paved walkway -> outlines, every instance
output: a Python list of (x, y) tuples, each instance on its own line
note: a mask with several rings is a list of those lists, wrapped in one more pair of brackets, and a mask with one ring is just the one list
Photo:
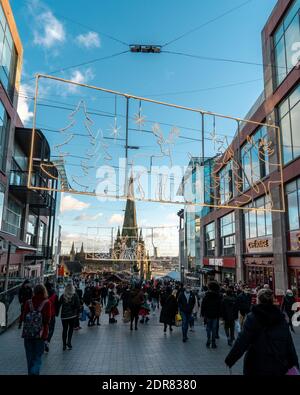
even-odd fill
[[(129, 324), (124, 324), (119, 318), (117, 324), (108, 324), (108, 316), (104, 314), (101, 318), (101, 326), (88, 328), (86, 322), (82, 323), (83, 329), (74, 333), (73, 338), (73, 351), (62, 351), (60, 318), (57, 320), (57, 324), (50, 348), (49, 354), (44, 354), (41, 374), (56, 375), (64, 374), (68, 375), (83, 374), (144, 374), (148, 375), (165, 374), (187, 375), (191, 374), (208, 375), (218, 374), (223, 375), (230, 374), (223, 363), (229, 349), (226, 340), (223, 327), (220, 327), (220, 337), (217, 350), (207, 349), (205, 345), (205, 328), (197, 322), (194, 333), (190, 332), (188, 343), (182, 343), (181, 328), (174, 328), (173, 332), (164, 334), (162, 325), (158, 323), (158, 316), (152, 316), (148, 324), (139, 324), (138, 331), (130, 331)], [(0, 336), (0, 374), (26, 374), (26, 362), (21, 331), (15, 326)], [(300, 329), (296, 329), (298, 333), (294, 337), (298, 353), (300, 357)], [(240, 360), (233, 369), (233, 374), (242, 374), (242, 364)]]

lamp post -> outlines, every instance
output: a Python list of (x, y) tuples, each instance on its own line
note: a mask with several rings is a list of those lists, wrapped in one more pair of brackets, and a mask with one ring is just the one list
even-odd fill
[(11, 247), (11, 243), (9, 240), (7, 253), (6, 268), (6, 272), (4, 288), (4, 292), (7, 292), (8, 288), (9, 276), (9, 267), (10, 261)]

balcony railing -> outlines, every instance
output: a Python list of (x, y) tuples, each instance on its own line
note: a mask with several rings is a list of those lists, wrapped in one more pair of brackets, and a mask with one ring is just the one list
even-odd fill
[[(13, 189), (15, 187), (24, 189), (24, 191), (29, 192), (27, 189), (28, 177), (28, 171), (16, 170), (11, 170), (10, 175), (10, 185)], [(29, 197), (28, 202), (29, 204), (47, 207), (50, 207), (54, 200), (50, 193), (46, 190), (37, 190), (32, 192), (36, 195), (37, 193), (40, 199), (31, 200)], [(47, 180), (38, 173), (31, 173), (31, 185), (34, 187), (38, 187), (47, 188), (48, 184)]]

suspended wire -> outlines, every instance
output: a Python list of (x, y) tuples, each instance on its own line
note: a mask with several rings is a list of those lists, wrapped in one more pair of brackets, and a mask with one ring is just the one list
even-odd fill
[(128, 48), (129, 44), (109, 34), (102, 32), (99, 31), (93, 28), (72, 19), (64, 15), (56, 13), (56, 15), (72, 23), (82, 27), (86, 30), (88, 31), (92, 30), (94, 32), (98, 33), (103, 36), (108, 38), (114, 41), (124, 45)]
[(221, 62), (225, 62), (241, 64), (258, 66), (263, 67), (267, 67), (269, 66), (276, 69), (286, 69), (286, 67), (284, 66), (277, 66), (271, 63), (269, 64), (260, 63), (234, 59), (224, 58), (207, 57), (207, 56), (196, 55), (182, 52), (168, 51), (164, 51), (163, 49), (162, 53), (164, 53), (193, 58), (204, 60), (214, 61)]
[[(121, 55), (129, 52), (131, 51), (127, 50), (125, 51), (119, 52), (114, 54), (99, 58), (97, 58), (84, 62), (68, 66), (58, 69), (47, 72), (47, 74), (52, 76), (53, 75), (59, 73), (75, 68), (77, 68), (88, 65), (104, 60), (120, 56)], [(29, 81), (36, 79), (33, 76), (32, 78), (24, 80), (23, 83)]]
[(177, 41), (194, 32), (199, 30), (204, 27), (220, 19), (237, 10), (245, 6), (254, 0), (247, 0), (247, 1), (241, 4), (240, 5), (230, 9), (222, 14), (216, 17), (211, 19), (204, 23), (190, 30), (171, 40), (164, 44), (162, 47), (163, 48)]
[(148, 94), (145, 96), (150, 97), (168, 96), (186, 94), (190, 94), (207, 91), (222, 89), (237, 86), (243, 85), (255, 82), (261, 81), (264, 79), (262, 78), (258, 78), (260, 79), (256, 79), (244, 81), (222, 85), (212, 87), (202, 88), (192, 90), (182, 91), (176, 91), (163, 93), (155, 94)]

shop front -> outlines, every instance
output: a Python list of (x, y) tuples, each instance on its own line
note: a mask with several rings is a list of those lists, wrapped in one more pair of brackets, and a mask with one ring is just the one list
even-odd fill
[(245, 277), (245, 281), (250, 288), (254, 289), (259, 286), (263, 286), (266, 284), (268, 284), (272, 290), (275, 290), (274, 275), (274, 263), (273, 254), (272, 237), (264, 237), (260, 238), (246, 240), (246, 253), (243, 260), (244, 264)]
[(296, 297), (300, 297), (300, 230), (295, 230), (297, 231), (292, 231), (288, 233), (288, 250), (289, 250), (287, 259), (288, 267), (288, 280), (289, 286), (294, 292)]
[(209, 268), (214, 270), (216, 278), (216, 280), (223, 283), (224, 282), (231, 284), (234, 284), (236, 281), (236, 258), (234, 257), (224, 257), (220, 258), (205, 258), (203, 259), (203, 263), (205, 268)]

